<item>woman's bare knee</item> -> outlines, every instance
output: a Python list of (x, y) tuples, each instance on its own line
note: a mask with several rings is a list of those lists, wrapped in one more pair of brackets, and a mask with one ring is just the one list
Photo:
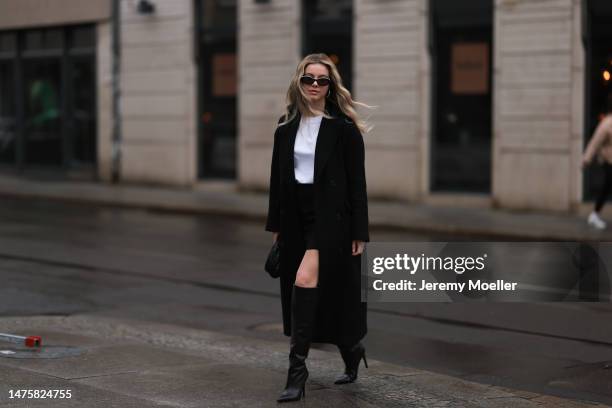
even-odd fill
[(303, 258), (297, 273), (296, 278), (295, 284), (298, 286), (307, 287), (315, 287), (318, 282), (318, 250), (307, 250)]
[(295, 285), (297, 286), (304, 287), (316, 287), (317, 282), (316, 279), (306, 275), (307, 274), (297, 274), (296, 277)]

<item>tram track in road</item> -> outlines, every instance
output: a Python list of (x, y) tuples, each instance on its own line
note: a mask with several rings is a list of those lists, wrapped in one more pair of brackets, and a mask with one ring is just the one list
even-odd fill
[(0, 253), (0, 259), (27, 262), (82, 271), (91, 272), (113, 274), (111, 275), (126, 276), (150, 279), (177, 284), (187, 284), (202, 288), (219, 290), (275, 298), (281, 298), (276, 294), (268, 292), (215, 283), (208, 283), (182, 278), (174, 278), (166, 276), (161, 276), (144, 272), (138, 272), (124, 269), (104, 268), (98, 266), (86, 265), (81, 263), (64, 261), (58, 261), (39, 258), (21, 256), (3, 253)]

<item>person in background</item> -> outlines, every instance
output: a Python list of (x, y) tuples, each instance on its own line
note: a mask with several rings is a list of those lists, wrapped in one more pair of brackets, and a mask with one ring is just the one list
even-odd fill
[(587, 218), (588, 225), (601, 230), (606, 229), (606, 223), (601, 217), (601, 211), (612, 188), (612, 91), (608, 96), (607, 100), (606, 115), (600, 122), (587, 146), (583, 156), (583, 168), (591, 164), (594, 156), (597, 156), (597, 161), (602, 164), (604, 172), (604, 183), (596, 200), (594, 209)]

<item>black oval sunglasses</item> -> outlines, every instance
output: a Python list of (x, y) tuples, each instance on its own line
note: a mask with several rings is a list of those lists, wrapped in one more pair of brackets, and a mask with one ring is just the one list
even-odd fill
[(300, 78), (301, 83), (305, 84), (310, 85), (314, 84), (314, 82), (317, 82), (319, 86), (326, 86), (330, 84), (331, 80), (328, 78), (324, 77), (316, 79), (311, 76), (305, 75)]

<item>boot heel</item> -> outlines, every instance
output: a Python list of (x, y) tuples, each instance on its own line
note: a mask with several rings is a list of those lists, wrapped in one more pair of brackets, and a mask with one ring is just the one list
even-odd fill
[(367, 361), (365, 355), (365, 351), (363, 355), (363, 360), (366, 368), (368, 368), (368, 366)]

